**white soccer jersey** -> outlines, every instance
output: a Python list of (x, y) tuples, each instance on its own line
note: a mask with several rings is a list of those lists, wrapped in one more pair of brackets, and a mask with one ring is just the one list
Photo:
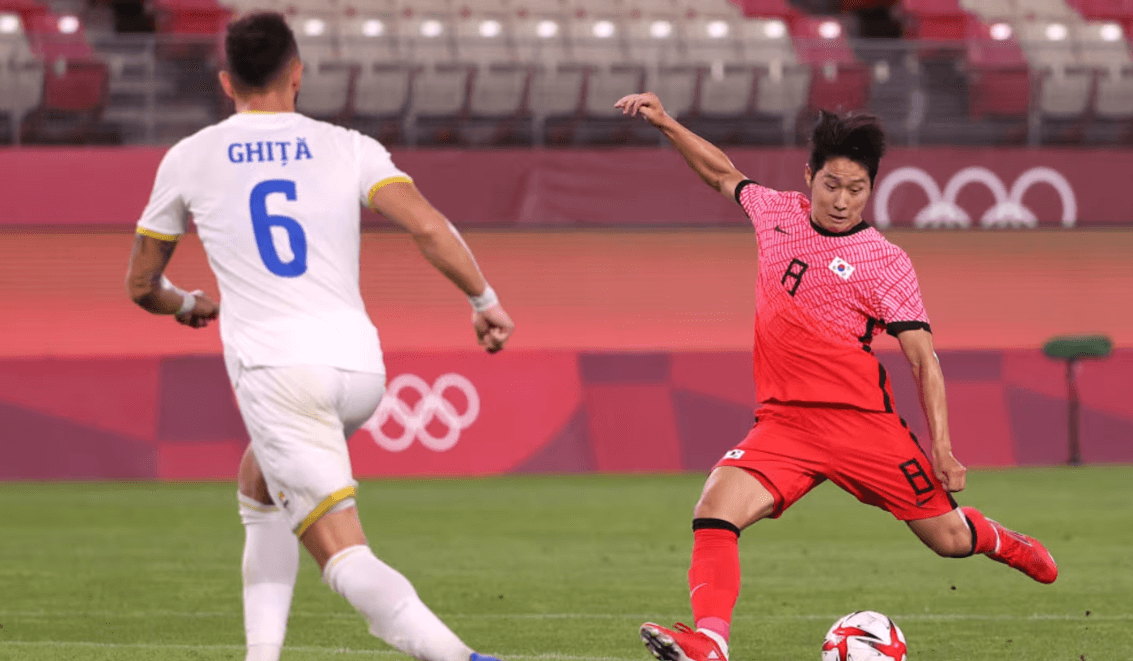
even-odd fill
[(152, 196), (138, 224), (138, 232), (169, 241), (185, 233), (189, 214), (193, 217), (221, 292), (220, 329), (227, 359), (249, 366), (324, 365), (361, 372), (384, 373), (378, 333), (365, 311), (359, 288), (360, 204), (368, 204), (375, 190), (388, 183), (409, 180), (378, 142), (359, 133), (292, 113), (240, 113), (178, 142), (164, 157), (157, 172)]

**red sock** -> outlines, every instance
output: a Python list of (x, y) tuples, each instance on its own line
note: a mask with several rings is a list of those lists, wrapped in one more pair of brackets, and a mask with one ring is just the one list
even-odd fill
[(980, 511), (970, 507), (964, 507), (960, 509), (964, 515), (972, 532), (974, 554), (994, 554), (998, 549), (1000, 542), (998, 532)]
[(714, 519), (697, 519), (694, 523), (694, 541), (691, 565), (688, 573), (692, 611), (696, 628), (709, 630), (721, 635), (726, 641), (729, 637), (731, 617), (740, 591), (741, 575), (738, 548), (739, 529), (727, 522)]

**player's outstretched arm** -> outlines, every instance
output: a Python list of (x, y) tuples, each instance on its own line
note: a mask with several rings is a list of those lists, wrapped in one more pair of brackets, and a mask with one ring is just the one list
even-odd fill
[(948, 426), (944, 378), (933, 345), (931, 332), (923, 329), (913, 329), (900, 332), (897, 336), (903, 352), (911, 366), (914, 378), (917, 384), (922, 406), (929, 426), (932, 439), (931, 452), (935, 473), (947, 491), (960, 491), (964, 488), (966, 479), (966, 468), (953, 456)]
[(622, 110), (624, 115), (635, 116), (639, 115), (661, 131), (678, 150), (692, 169), (710, 186), (730, 199), (734, 198), (736, 186), (747, 177), (738, 171), (722, 150), (682, 125), (666, 113), (659, 99), (653, 92), (627, 95), (615, 103), (615, 107)]
[(186, 292), (174, 286), (163, 274), (178, 242), (159, 239), (139, 233), (135, 235), (135, 240), (129, 263), (126, 280), (126, 288), (131, 299), (142, 308), (154, 314), (165, 315), (174, 315), (178, 322), (196, 328), (206, 327), (209, 322), (217, 317), (219, 309), (217, 304), (201, 291)]
[(470, 250), (454, 226), (434, 207), (425, 199), (412, 182), (399, 182), (385, 185), (376, 192), (371, 201), (371, 208), (404, 227), (412, 236), (426, 259), (469, 297), (474, 309), (472, 320), (478, 343), (491, 353), (501, 350), (514, 330), (514, 324), (483, 276)]

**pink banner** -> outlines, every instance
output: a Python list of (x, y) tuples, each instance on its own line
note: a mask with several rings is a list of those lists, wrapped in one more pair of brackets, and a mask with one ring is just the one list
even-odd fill
[[(621, 149), (605, 151), (475, 151), (427, 150), (395, 152), (395, 159), (437, 206), (462, 226), (521, 226), (720, 225), (744, 222), (734, 205), (705, 187), (672, 149)], [(1133, 223), (1133, 199), (1113, 193), (1124, 188), (1133, 165), (1133, 151), (1000, 148), (894, 148), (883, 162), (866, 217), (882, 227), (1051, 227), (1127, 225)], [(0, 226), (58, 226), (123, 228), (132, 225), (145, 205), (163, 148), (48, 148), (0, 150), (0, 173), (8, 191), (0, 201)], [(805, 149), (736, 149), (727, 151), (741, 172), (772, 188), (802, 190)], [(378, 223), (377, 216), (367, 214), (366, 223)]]
[[(387, 356), (390, 390), (372, 419), (349, 442), (357, 476), (469, 476), (498, 474), (706, 470), (745, 435), (752, 422), (754, 397), (749, 352), (626, 353), (561, 351), (520, 351), (491, 356), (473, 351), (448, 353), (392, 352)], [(247, 440), (219, 355), (157, 358), (1, 360), (0, 374), (0, 479), (232, 479)], [(956, 455), (972, 467), (1059, 464), (1068, 459), (1068, 413), (1064, 365), (1034, 350), (939, 352), (947, 379), (952, 438)], [(1085, 462), (1133, 462), (1133, 350), (1120, 349), (1109, 359), (1081, 365), (1081, 453)], [(927, 435), (910, 371), (899, 353), (883, 353), (898, 408), (924, 445)]]

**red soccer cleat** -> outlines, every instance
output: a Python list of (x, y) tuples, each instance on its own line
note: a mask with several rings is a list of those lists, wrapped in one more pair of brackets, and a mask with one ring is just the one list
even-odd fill
[(996, 530), (999, 537), (999, 545), (996, 551), (987, 554), (990, 558), (1019, 570), (1040, 583), (1049, 584), (1057, 580), (1058, 570), (1056, 562), (1044, 546), (1036, 539), (1009, 529), (994, 520), (986, 519)]
[(651, 653), (660, 661), (727, 661), (727, 657), (716, 642), (702, 632), (695, 631), (683, 623), (677, 623), (674, 631), (653, 623), (644, 623), (640, 629), (640, 636)]

